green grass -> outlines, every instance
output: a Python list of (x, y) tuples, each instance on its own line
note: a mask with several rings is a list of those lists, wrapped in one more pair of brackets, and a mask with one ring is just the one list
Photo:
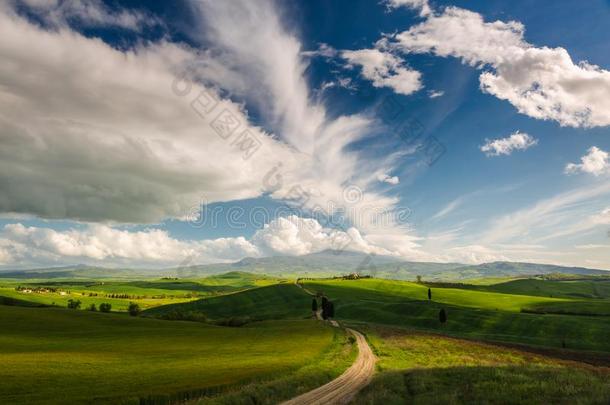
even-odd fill
[(204, 313), (210, 320), (218, 320), (230, 318), (243, 317), (252, 320), (285, 319), (300, 319), (311, 316), (311, 297), (295, 285), (291, 284), (279, 284), (247, 290), (243, 292), (208, 298), (181, 304), (168, 305), (151, 309), (144, 312), (145, 316), (163, 316), (175, 312), (187, 313), (192, 312)]
[[(309, 289), (323, 292), (334, 301), (337, 319), (399, 326), (438, 331), (446, 334), (485, 340), (512, 342), (543, 346), (560, 347), (565, 344), (568, 348), (597, 351), (610, 351), (610, 323), (599, 317), (530, 314), (517, 312), (534, 305), (569, 304), (570, 300), (491, 293), (468, 290), (432, 288), (433, 302), (428, 302), (426, 297), (427, 287), (411, 283), (372, 279), (352, 281), (345, 280), (307, 281), (304, 285)], [(445, 308), (448, 314), (448, 322), (442, 326), (437, 320), (440, 308)]]
[[(0, 306), (0, 403), (15, 404), (33, 403), (60, 404), (138, 402), (138, 398), (156, 397), (209, 389), (212, 393), (214, 387), (241, 386), (244, 382), (255, 381), (262, 386), (276, 380), (280, 386), (294, 375), (305, 385), (327, 380), (347, 365), (337, 360), (336, 351), (342, 351), (342, 331), (311, 320), (265, 322), (239, 328), (223, 328), (192, 322), (174, 322), (132, 317), (122, 314), (105, 314), (54, 308), (33, 308)], [(231, 394), (239, 397), (240, 393), (237, 389)], [(323, 377), (313, 378), (314, 373)], [(351, 355), (348, 349), (346, 359)]]
[(610, 299), (610, 281), (606, 280), (594, 281), (584, 280), (570, 281), (541, 280), (535, 279), (519, 279), (506, 282), (485, 286), (478, 287), (482, 290), (512, 294), (527, 295), (531, 296), (558, 297), (582, 299)]
[[(528, 311), (540, 313), (555, 314), (580, 315), (587, 316), (610, 316), (610, 300), (599, 300), (595, 301), (591, 300), (589, 301), (575, 301), (566, 303), (562, 302), (558, 303), (548, 303), (532, 305), (527, 308)], [(600, 322), (610, 322), (610, 320), (600, 320)]]
[(371, 384), (359, 393), (355, 399), (354, 404), (461, 404), (484, 403), (494, 404), (527, 403), (543, 404), (606, 403), (610, 402), (610, 373), (607, 368), (599, 368), (587, 365), (501, 347), (442, 336), (410, 332), (387, 328), (369, 327), (364, 329), (378, 359), (378, 372)]
[(342, 333), (336, 333), (333, 343), (324, 354), (313, 362), (293, 372), (268, 381), (257, 381), (229, 390), (221, 395), (204, 397), (194, 402), (198, 404), (213, 405), (248, 404), (271, 405), (276, 404), (281, 400), (290, 399), (321, 386), (342, 374), (353, 362), (358, 354), (357, 346)]
[(81, 309), (87, 309), (91, 304), (95, 304), (97, 308), (102, 303), (110, 303), (112, 306), (112, 311), (126, 311), (130, 302), (135, 302), (143, 309), (180, 302), (188, 302), (195, 298), (144, 298), (140, 299), (136, 298), (112, 298), (101, 296), (90, 297), (87, 293), (70, 290), (70, 294), (62, 295), (59, 293), (25, 293), (17, 291), (13, 288), (0, 288), (0, 296), (4, 297), (41, 305), (66, 307), (70, 299), (81, 301)]
[[(418, 300), (427, 300), (428, 287), (423, 285), (404, 281), (373, 279), (349, 280), (335, 279), (337, 280), (309, 281), (305, 284), (319, 290), (337, 292), (345, 290), (357, 295), (362, 300), (374, 301), (376, 300), (400, 302), (405, 299)], [(563, 299), (509, 294), (453, 288), (432, 288), (433, 299), (435, 302), (465, 307), (518, 312), (523, 308), (536, 304), (556, 302), (568, 302)]]
[[(130, 302), (136, 302), (144, 309), (167, 304), (187, 302), (199, 298), (231, 293), (257, 287), (276, 284), (283, 280), (241, 272), (232, 272), (221, 275), (199, 279), (185, 280), (167, 280), (163, 279), (130, 281), (122, 280), (52, 280), (0, 280), (0, 296), (22, 301), (27, 301), (37, 304), (46, 305), (67, 306), (68, 300), (72, 299), (82, 301), (81, 309), (86, 309), (92, 304), (111, 303), (113, 311), (126, 311)], [(35, 292), (27, 293), (14, 289), (19, 286), (34, 289), (38, 287), (55, 289), (57, 292)], [(127, 295), (129, 298), (112, 298), (111, 295)]]

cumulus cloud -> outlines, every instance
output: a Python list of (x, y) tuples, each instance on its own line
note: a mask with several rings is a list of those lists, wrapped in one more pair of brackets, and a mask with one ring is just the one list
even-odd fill
[(610, 161), (608, 152), (602, 150), (594, 146), (589, 149), (587, 154), (581, 157), (581, 163), (568, 163), (565, 168), (565, 173), (570, 174), (581, 172), (582, 173), (588, 173), (597, 176), (610, 172)]
[(396, 253), (370, 243), (356, 228), (350, 228), (344, 231), (330, 228), (324, 228), (317, 220), (309, 218), (302, 218), (292, 215), (279, 218), (265, 225), (263, 229), (256, 232), (252, 239), (253, 243), (260, 248), (262, 252), (269, 254), (302, 255), (330, 249), (335, 250), (350, 250), (376, 254), (391, 255)]
[(396, 255), (400, 253), (386, 249), (371, 242), (355, 228), (341, 230), (323, 227), (316, 219), (299, 217), (291, 215), (273, 220), (256, 232), (250, 240), (241, 237), (204, 240), (182, 240), (171, 237), (166, 230), (152, 228), (136, 231), (97, 224), (60, 231), (42, 227), (27, 226), (17, 223), (5, 225), (0, 234), (0, 264), (45, 265), (78, 263), (116, 265), (151, 265), (156, 267), (171, 265), (187, 260), (194, 264), (234, 261), (247, 257), (259, 257), (265, 255), (300, 255), (318, 252), (329, 249), (336, 250), (348, 250), (385, 255)]
[(480, 14), (456, 7), (447, 7), (442, 13), (429, 15), (425, 21), (397, 35), (392, 39), (380, 40), (405, 53), (431, 53), (443, 57), (452, 56), (480, 69), (487, 69), (480, 76), (480, 85), (482, 90), (499, 98), (508, 101), (522, 113), (534, 118), (557, 121), (561, 126), (583, 127), (610, 126), (610, 72), (586, 62), (574, 63), (565, 48), (535, 47), (524, 40), (525, 27), (521, 23), (514, 21), (505, 22), (501, 21), (485, 22)]
[(159, 266), (179, 262), (188, 257), (195, 263), (204, 263), (234, 260), (247, 256), (258, 256), (258, 249), (243, 237), (196, 241), (183, 241), (172, 238), (165, 230), (155, 229), (148, 229), (141, 231), (132, 231), (113, 228), (105, 225), (93, 224), (83, 229), (71, 229), (64, 231), (57, 231), (49, 228), (29, 227), (18, 223), (6, 225), (0, 235), (6, 246), (10, 246), (11, 255), (14, 262), (44, 265), (72, 263), (94, 263), (137, 265), (148, 264)]
[(486, 140), (486, 143), (480, 147), (480, 150), (488, 156), (510, 155), (514, 150), (525, 150), (537, 144), (537, 140), (526, 133), (522, 133), (517, 131), (508, 137), (490, 140)]
[(348, 61), (348, 67), (360, 66), (362, 76), (371, 81), (374, 87), (387, 87), (392, 89), (399, 94), (408, 95), (417, 91), (422, 87), (421, 78), (421, 73), (411, 69), (404, 64), (401, 59), (388, 52), (377, 49), (362, 49), (360, 50), (347, 50), (341, 52), (341, 56)]

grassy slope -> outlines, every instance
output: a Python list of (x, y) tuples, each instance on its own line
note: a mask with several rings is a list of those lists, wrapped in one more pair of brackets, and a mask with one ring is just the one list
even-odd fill
[[(602, 351), (610, 351), (610, 322), (598, 317), (529, 314), (516, 312), (523, 306), (570, 302), (566, 300), (490, 293), (467, 290), (433, 288), (433, 302), (425, 302), (427, 288), (411, 283), (372, 279), (353, 281), (342, 280), (324, 281), (309, 281), (304, 284), (309, 289), (325, 292), (335, 303), (337, 318), (341, 319), (435, 330), (471, 338), (523, 343), (544, 346), (559, 347), (565, 342), (568, 348)], [(438, 321), (438, 313), (441, 307), (448, 311), (448, 322), (443, 326)]]
[[(126, 396), (134, 398), (171, 393), (235, 383), (254, 378), (277, 375), (287, 376), (289, 371), (306, 365), (329, 350), (334, 336), (341, 332), (312, 321), (280, 321), (239, 328), (224, 328), (189, 322), (174, 322), (129, 317), (125, 315), (93, 313), (54, 308), (31, 308), (0, 306), (0, 382), (0, 403), (89, 403), (94, 399), (100, 402), (114, 402)], [(333, 374), (338, 366), (335, 362), (327, 373)]]
[(436, 335), (401, 331), (384, 328), (366, 328), (367, 335), (378, 358), (378, 373), (371, 384), (356, 397), (354, 404), (381, 404), (385, 405), (411, 403), (418, 404), (526, 403), (608, 403), (610, 399), (610, 370), (568, 361), (564, 361), (511, 349)]
[[(333, 280), (306, 282), (307, 285), (323, 291), (335, 291), (348, 290), (362, 299), (373, 301), (377, 299), (387, 302), (402, 302), (405, 298), (413, 300), (427, 300), (428, 287), (410, 282), (378, 279), (344, 280)], [(522, 308), (537, 304), (567, 302), (563, 299), (531, 296), (506, 294), (482, 291), (477, 291), (454, 288), (433, 288), (433, 298), (435, 302), (474, 308), (519, 312)]]
[(210, 320), (215, 320), (232, 317), (248, 317), (253, 320), (272, 319), (299, 319), (311, 315), (311, 297), (295, 285), (286, 283), (257, 288), (234, 294), (208, 298), (181, 304), (169, 305), (155, 308), (145, 311), (144, 315), (155, 316), (166, 314), (172, 311), (187, 312), (203, 312)]

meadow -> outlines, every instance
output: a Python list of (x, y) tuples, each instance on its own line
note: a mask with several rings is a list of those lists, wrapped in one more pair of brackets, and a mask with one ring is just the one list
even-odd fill
[(195, 322), (165, 321), (115, 314), (95, 313), (58, 308), (35, 308), (0, 306), (0, 324), (3, 332), (0, 336), (0, 404), (43, 403), (47, 404), (110, 403), (161, 403), (168, 399), (194, 398), (205, 394), (220, 404), (244, 396), (257, 394), (273, 403), (324, 383), (340, 373), (351, 362), (353, 349), (342, 331), (311, 320), (265, 322), (239, 328), (217, 327)]
[[(192, 403), (210, 404), (275, 403), (322, 385), (350, 366), (358, 351), (341, 330), (312, 320), (310, 292), (324, 294), (334, 303), (337, 321), (364, 332), (380, 361), (373, 382), (354, 399), (356, 404), (447, 403), (607, 403), (609, 398), (610, 308), (606, 281), (516, 279), (474, 284), (424, 283), (377, 279), (325, 279), (289, 280), (237, 272), (199, 279), (97, 280), (34, 280), (3, 281), (0, 298), (0, 326), (9, 332), (0, 335), (0, 359), (5, 366), (0, 372), (0, 403), (172, 403), (190, 399)], [(88, 300), (112, 301), (115, 312), (110, 314), (54, 307), (31, 307), (52, 302), (61, 307), (70, 297), (82, 297), (83, 307)], [(13, 283), (29, 287), (50, 286), (70, 293), (57, 300), (54, 295), (17, 292)], [(145, 309), (139, 317), (131, 317), (122, 311), (133, 300)], [(439, 309), (447, 311), (447, 323), (439, 323)], [(107, 298), (106, 294), (128, 294), (131, 298)], [(432, 300), (426, 295), (431, 286)]]
[(41, 279), (25, 280), (0, 279), (0, 296), (42, 305), (66, 307), (69, 300), (81, 300), (81, 309), (87, 309), (93, 304), (97, 307), (103, 303), (110, 303), (113, 311), (127, 311), (130, 302), (135, 302), (143, 309), (164, 305), (187, 302), (196, 299), (241, 291), (256, 287), (270, 285), (280, 282), (278, 279), (239, 272), (233, 272), (220, 275), (197, 279), (108, 280)]
[(520, 404), (524, 403), (545, 404), (571, 404), (608, 403), (610, 399), (610, 369), (536, 353), (439, 335), (384, 327), (363, 327), (368, 339), (378, 359), (378, 372), (370, 385), (360, 392), (353, 404), (381, 404), (386, 405), (410, 403), (415, 404), (471, 404), (475, 403)]

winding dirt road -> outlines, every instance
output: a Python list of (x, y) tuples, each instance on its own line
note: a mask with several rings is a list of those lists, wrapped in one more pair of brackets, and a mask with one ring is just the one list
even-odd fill
[(330, 382), (320, 387), (281, 404), (282, 405), (303, 405), (344, 404), (350, 401), (358, 391), (369, 383), (373, 375), (376, 359), (364, 337), (360, 332), (347, 328), (348, 332), (355, 336), (359, 352), (357, 359), (343, 374)]

